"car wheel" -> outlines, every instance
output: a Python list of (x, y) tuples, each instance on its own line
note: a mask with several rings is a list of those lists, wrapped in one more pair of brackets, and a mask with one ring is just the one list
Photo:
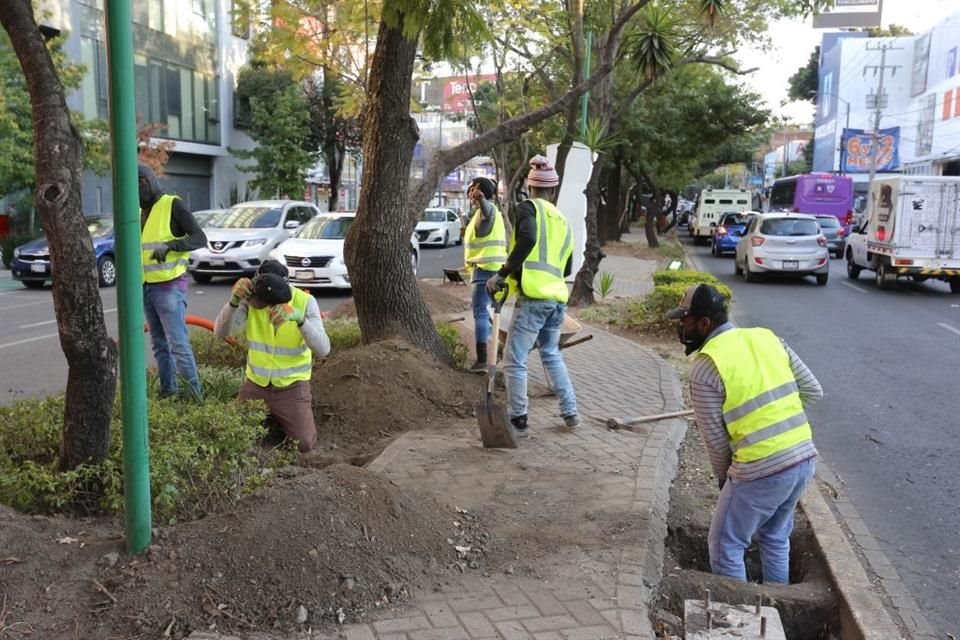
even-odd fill
[(734, 257), (735, 276), (740, 276), (743, 274), (743, 270), (738, 261), (735, 255)]
[(711, 243), (711, 255), (715, 257), (719, 257), (719, 253), (715, 244), (716, 243)]
[(98, 279), (100, 287), (113, 287), (116, 283), (116, 268), (113, 257), (104, 255), (98, 262)]
[(818, 286), (825, 286), (828, 282), (828, 278), (829, 274), (827, 272), (822, 274), (816, 274), (816, 282)]
[(863, 269), (854, 262), (851, 254), (847, 256), (847, 275), (849, 279), (853, 280), (857, 280), (862, 270)]
[(210, 282), (212, 278), (211, 274), (207, 274), (194, 272), (190, 274), (196, 284), (206, 284)]
[(876, 285), (878, 289), (885, 290), (890, 288), (890, 282), (889, 278), (888, 267), (885, 262), (881, 262), (876, 269)]
[(955, 278), (950, 280), (949, 284), (950, 286), (951, 293), (956, 294), (960, 294), (960, 279)]
[(38, 280), (24, 280), (20, 282), (22, 282), (23, 286), (29, 289), (40, 289), (44, 287), (46, 281)]
[(745, 282), (749, 283), (753, 283), (758, 281), (758, 276), (751, 271), (749, 266), (749, 262), (748, 258), (745, 258), (743, 267), (744, 271), (744, 278)]
[(450, 246), (450, 238), (449, 231), (446, 231), (444, 235), (443, 245), (442, 243), (443, 248), (446, 248)]

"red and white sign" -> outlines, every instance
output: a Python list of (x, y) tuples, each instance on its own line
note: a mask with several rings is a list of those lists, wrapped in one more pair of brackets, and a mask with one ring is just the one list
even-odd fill
[(496, 83), (496, 74), (479, 75), (461, 76), (447, 78), (444, 83), (443, 108), (444, 112), (463, 112), (472, 111), (471, 94), (475, 93), (480, 84), (487, 82)]

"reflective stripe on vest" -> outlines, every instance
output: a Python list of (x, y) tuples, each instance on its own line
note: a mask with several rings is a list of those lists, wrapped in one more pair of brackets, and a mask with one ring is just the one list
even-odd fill
[(184, 274), (189, 266), (189, 252), (168, 251), (162, 264), (152, 258), (154, 250), (166, 247), (169, 241), (186, 237), (185, 235), (177, 237), (173, 235), (170, 228), (172, 213), (172, 205), (177, 196), (163, 195), (152, 206), (141, 233), (141, 243), (143, 274), (143, 280), (147, 283), (157, 283), (170, 281)]
[(502, 212), (494, 206), (494, 218), (489, 235), (483, 236), (477, 236), (477, 232), (482, 216), (479, 208), (473, 215), (465, 231), (464, 244), (465, 263), (469, 267), (475, 267), (489, 271), (495, 271), (501, 268), (506, 261), (507, 255), (507, 246), (506, 229)]
[[(312, 370), (312, 354), (295, 322), (285, 322), (276, 329), (270, 319), (268, 309), (256, 309), (248, 307), (246, 327), (246, 335), (248, 344), (246, 376), (257, 385), (265, 387), (271, 384), (276, 387), (286, 387), (298, 381), (310, 379)], [(310, 295), (295, 287), (291, 287), (293, 294), (290, 304), (305, 314)]]
[[(570, 296), (564, 277), (563, 271), (572, 254), (572, 231), (566, 219), (553, 204), (541, 199), (534, 199), (529, 201), (535, 206), (536, 212), (537, 238), (536, 243), (523, 263), (520, 287), (525, 296), (536, 299), (549, 299), (565, 304)], [(511, 240), (511, 250), (515, 240), (515, 236)]]
[(723, 406), (723, 416), (731, 442), (734, 460), (738, 462), (752, 462), (775, 455), (812, 439), (812, 432), (799, 395), (799, 390), (789, 363), (789, 357), (779, 338), (769, 330), (760, 328), (746, 329), (737, 328), (726, 331), (710, 339), (700, 351), (713, 361), (724, 385), (726, 396)]

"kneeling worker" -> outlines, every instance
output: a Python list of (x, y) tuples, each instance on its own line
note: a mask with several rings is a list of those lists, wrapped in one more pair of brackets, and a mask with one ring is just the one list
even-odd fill
[(301, 452), (310, 451), (316, 442), (317, 433), (312, 410), (312, 396), (309, 382), (312, 370), (313, 354), (324, 356), (330, 352), (330, 341), (325, 331), (317, 302), (311, 295), (288, 284), (286, 267), (276, 260), (268, 260), (262, 264), (253, 280), (242, 278), (235, 283), (230, 300), (219, 313), (214, 328), (216, 335), (225, 338), (244, 327), (248, 346), (246, 376), (237, 400), (262, 400), (287, 437), (297, 441)]

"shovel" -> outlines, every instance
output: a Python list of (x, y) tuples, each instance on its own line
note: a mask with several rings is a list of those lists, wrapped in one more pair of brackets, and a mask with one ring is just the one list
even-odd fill
[(476, 405), (476, 413), (480, 429), (481, 437), (484, 448), (518, 448), (514, 431), (507, 417), (504, 407), (494, 402), (493, 395), (495, 385), (499, 338), (499, 330), (502, 305), (507, 297), (508, 292), (505, 286), (499, 300), (495, 294), (493, 301), (493, 315), (491, 336), (487, 343), (488, 365), (488, 379), (484, 399)]

